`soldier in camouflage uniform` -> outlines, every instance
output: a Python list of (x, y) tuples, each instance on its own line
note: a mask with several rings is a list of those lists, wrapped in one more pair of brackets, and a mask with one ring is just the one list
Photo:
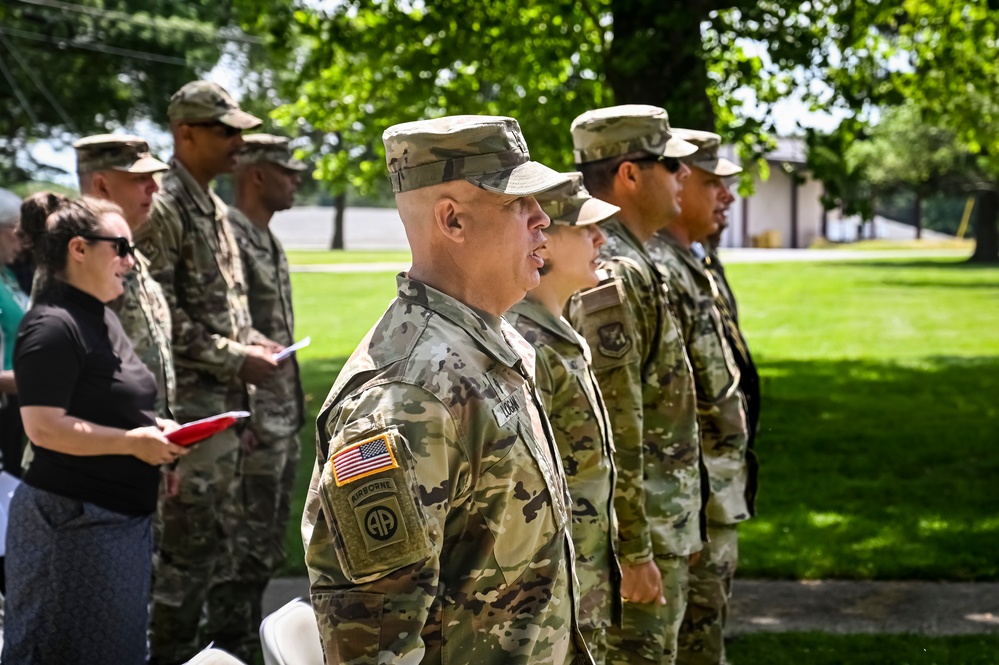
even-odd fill
[[(168, 111), (176, 149), (147, 223), (136, 242), (149, 259), (151, 275), (160, 283), (170, 308), (177, 395), (174, 411), (178, 421), (185, 422), (248, 406), (246, 384), (260, 383), (271, 377), (278, 367), (270, 356), (281, 347), (252, 329), (238, 249), (227, 218), (227, 208), (208, 186), (217, 174), (232, 170), (242, 142), (241, 130), (259, 125), (261, 121), (244, 112), (221, 87), (202, 80), (187, 84), (172, 96)], [(231, 609), (207, 591), (231, 560), (231, 529), (224, 519), (225, 507), (235, 500), (239, 447), (238, 434), (230, 429), (198, 444), (179, 464), (180, 483), (177, 496), (161, 501), (159, 516), (161, 534), (155, 563), (151, 625), (152, 663), (184, 663), (209, 641)], [(206, 605), (208, 622), (200, 641), (197, 632)]]
[(601, 253), (608, 276), (598, 287), (573, 296), (570, 320), (584, 335), (593, 351), (593, 366), (611, 418), (618, 476), (615, 505), (620, 530), (619, 549), (622, 571), (623, 625), (608, 631), (609, 663), (672, 663), (675, 659), (677, 634), (686, 604), (689, 560), (702, 548), (702, 478), (694, 380), (678, 321), (671, 312), (664, 280), (646, 252), (643, 243), (679, 212), (677, 194), (688, 171), (677, 159), (696, 148), (672, 136), (666, 112), (658, 106), (627, 105), (586, 112), (571, 124), (576, 160), (591, 194), (622, 208), (617, 217), (601, 226), (609, 238)]
[[(152, 174), (169, 170), (168, 166), (151, 155), (148, 144), (141, 137), (105, 134), (86, 137), (74, 143), (77, 160), (77, 169), (81, 194), (111, 201), (120, 206), (134, 236), (146, 224), (154, 194), (160, 189)], [(135, 267), (124, 276), (124, 294), (108, 305), (117, 315), (138, 356), (158, 380), (157, 415), (165, 419), (173, 419), (172, 408), (175, 397), (175, 378), (170, 339), (171, 323), (169, 308), (159, 284), (150, 276), (148, 260), (140, 250), (135, 250)]]
[(509, 664), (591, 662), (577, 626), (578, 598), (572, 568), (568, 495), (559, 455), (534, 382), (534, 351), (500, 315), (537, 285), (547, 218), (531, 195), (565, 182), (565, 177), (531, 160), (516, 120), (490, 116), (456, 116), (392, 126), (382, 135), (394, 191), (413, 254), (413, 269), (398, 276), (398, 296), (351, 356), (334, 384), (317, 421), (317, 459), (302, 524), (314, 608), (327, 663), (363, 664), (379, 662)]
[[(722, 233), (729, 223), (727, 216), (720, 219), (718, 230), (693, 245), (692, 249), (703, 261), (709, 273), (713, 276), (719, 292), (719, 307), (725, 327), (726, 335), (741, 373), (740, 388), (746, 399), (747, 407), (746, 411), (749, 437), (747, 458), (753, 469), (757, 466), (754, 450), (755, 438), (759, 429), (761, 395), (759, 374), (747, 343), (741, 331), (737, 304), (732, 290), (728, 282), (723, 265), (718, 256), (717, 251)], [(750, 477), (750, 493), (755, 495), (755, 470)], [(729, 190), (725, 195), (729, 205), (735, 199)]]
[(597, 273), (599, 250), (606, 240), (598, 225), (618, 211), (617, 207), (591, 197), (582, 184), (582, 173), (571, 173), (569, 183), (535, 196), (551, 220), (546, 246), (539, 252), (545, 262), (539, 285), (505, 315), (536, 351), (536, 381), (562, 460), (572, 501), (572, 536), (576, 557), (576, 572), (580, 587), (580, 627), (594, 661), (599, 665), (606, 661), (606, 629), (620, 617), (620, 575), (615, 552), (617, 534), (613, 510), (614, 467), (613, 446), (607, 414), (592, 370), (589, 346), (561, 316), (571, 296), (577, 291), (595, 286), (601, 281)]
[(671, 304), (679, 319), (695, 374), (702, 457), (709, 475), (710, 495), (705, 509), (708, 539), (697, 563), (692, 567), (687, 609), (680, 629), (678, 663), (693, 665), (719, 665), (725, 661), (723, 632), (733, 577), (737, 563), (737, 524), (749, 518), (752, 511), (746, 495), (749, 473), (746, 457), (747, 431), (743, 396), (739, 388), (740, 373), (727, 340), (718, 305), (718, 289), (700, 259), (690, 250), (694, 241), (713, 232), (726, 213), (731, 200), (725, 178), (741, 172), (741, 167), (717, 155), (721, 137), (708, 132), (676, 129), (674, 134), (699, 147), (697, 152), (683, 159), (692, 169), (684, 188), (682, 214), (647, 243), (648, 252), (668, 281)]
[[(284, 560), (284, 545), (292, 492), (300, 450), (298, 434), (304, 420), (304, 406), (298, 363), (294, 356), (283, 362), (275, 376), (258, 385), (250, 397), (251, 422), (242, 434), (243, 452), (240, 470), (241, 502), (236, 517), (235, 575), (216, 591), (229, 597), (232, 609), (228, 624), (217, 637), (219, 646), (249, 662), (255, 662), (260, 648), (259, 627), (262, 619), (261, 600), (268, 581)], [(292, 157), (287, 139), (267, 134), (246, 135), (235, 173), (236, 205), (229, 209), (229, 218), (241, 255), (253, 328), (283, 346), (294, 344), (294, 319), (289, 269), (284, 249), (268, 227), (275, 212), (291, 208), (305, 165)]]

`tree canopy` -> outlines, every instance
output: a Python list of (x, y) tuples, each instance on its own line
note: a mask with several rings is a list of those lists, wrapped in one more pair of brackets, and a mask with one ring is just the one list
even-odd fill
[[(934, 182), (927, 172), (950, 162), (955, 152), (969, 156), (959, 170), (950, 172), (962, 180), (964, 188), (978, 191), (975, 260), (995, 262), (999, 260), (999, 121), (999, 4), (993, 0), (906, 0), (900, 4), (867, 1), (855, 2), (838, 16), (835, 47), (840, 56), (826, 71), (826, 78), (843, 104), (854, 112), (840, 136), (856, 135), (857, 126), (874, 120), (878, 110), (902, 107), (919, 126), (908, 128), (898, 127), (882, 148), (894, 156), (877, 159), (867, 176), (877, 178), (879, 169), (891, 171), (899, 179), (927, 178), (924, 183)], [(847, 181), (851, 166), (844, 151), (842, 163), (816, 161), (817, 173), (834, 185)], [(933, 150), (933, 156), (915, 154), (919, 147)], [(953, 145), (940, 144), (939, 137), (948, 137)], [(937, 132), (935, 144), (931, 132)]]
[(525, 0), (482, 3), (470, 0), (432, 0), (422, 3), (345, 0), (328, 11), (300, 8), (295, 15), (300, 41), (298, 76), (284, 92), (292, 102), (276, 114), (287, 125), (297, 124), (325, 134), (331, 147), (318, 161), (319, 175), (341, 189), (351, 185), (365, 191), (383, 176), (381, 131), (397, 122), (456, 113), (481, 113), (514, 116), (520, 121), (535, 157), (563, 170), (571, 167), (570, 123), (575, 116), (591, 108), (618, 103), (648, 103), (666, 107), (675, 126), (716, 130), (738, 143), (744, 156), (760, 155), (767, 146), (765, 133), (773, 127), (767, 110), (788, 92), (795, 67), (803, 71), (826, 57), (823, 36), (830, 13), (836, 13), (835, 3), (739, 0), (705, 0), (677, 5), (650, 0)]
[(164, 123), (168, 97), (187, 81), (206, 75), (224, 54), (239, 56), (265, 40), (245, 34), (239, 25), (264, 28), (271, 34), (280, 35), (280, 28), (267, 18), (276, 12), (259, 13), (252, 0), (237, 3), (208, 0), (78, 0), (72, 3), (59, 0), (10, 0), (0, 5), (0, 102), (7, 111), (0, 117), (0, 175), (9, 181), (21, 179), (39, 166), (27, 163), (26, 145), (35, 138), (56, 138), (65, 133), (77, 135), (107, 131), (141, 117)]

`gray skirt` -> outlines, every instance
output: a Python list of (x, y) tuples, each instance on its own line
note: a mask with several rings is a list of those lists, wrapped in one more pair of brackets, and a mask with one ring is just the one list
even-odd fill
[(2, 663), (30, 665), (104, 664), (137, 665), (147, 662), (147, 635), (152, 555), (151, 516), (136, 517), (120, 514), (89, 503), (64, 497), (21, 483), (11, 500), (5, 566), (7, 582)]

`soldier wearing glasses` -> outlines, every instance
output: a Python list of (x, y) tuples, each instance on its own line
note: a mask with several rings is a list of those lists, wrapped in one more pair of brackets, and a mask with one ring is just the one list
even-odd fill
[[(233, 171), (242, 142), (241, 131), (259, 126), (262, 121), (243, 111), (224, 89), (205, 80), (185, 84), (170, 100), (168, 111), (175, 152), (138, 244), (149, 259), (151, 274), (161, 285), (170, 308), (177, 389), (175, 416), (182, 423), (247, 406), (247, 384), (261, 383), (275, 374), (278, 365), (271, 358), (281, 347), (252, 329), (238, 248), (231, 230), (226, 207), (209, 186), (218, 174)], [(159, 520), (161, 531), (155, 568), (151, 624), (151, 663), (178, 663), (187, 661), (215, 635), (229, 611), (222, 599), (208, 592), (214, 580), (228, 572), (223, 568), (231, 561), (232, 535), (225, 519), (225, 507), (235, 501), (239, 445), (238, 432), (228, 430), (198, 444), (180, 464), (178, 494), (161, 500)], [(207, 623), (199, 640), (199, 621), (207, 604)]]
[(608, 629), (608, 663), (675, 663), (677, 638), (687, 599), (688, 567), (702, 547), (702, 477), (694, 379), (678, 322), (670, 308), (665, 280), (648, 255), (644, 244), (680, 214), (678, 195), (690, 170), (677, 159), (695, 151), (696, 147), (672, 135), (666, 111), (654, 106), (627, 105), (584, 112), (571, 126), (576, 163), (591, 194), (621, 208), (616, 218), (602, 225), (608, 241), (600, 251), (609, 277), (596, 287), (573, 296), (570, 319), (591, 346), (594, 371), (610, 416), (618, 478), (615, 493), (615, 509), (619, 524), (618, 550), (621, 564), (622, 626)]

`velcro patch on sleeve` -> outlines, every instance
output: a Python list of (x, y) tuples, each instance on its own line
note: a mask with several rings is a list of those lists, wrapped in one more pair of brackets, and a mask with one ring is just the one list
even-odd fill
[(383, 433), (356, 444), (351, 445), (333, 455), (329, 461), (337, 488), (368, 476), (399, 467), (391, 448), (387, 434)]
[(624, 296), (620, 281), (621, 280), (615, 279), (614, 280), (596, 287), (580, 294), (580, 300), (584, 310), (588, 314), (621, 304), (624, 300)]
[(331, 454), (323, 473), (321, 496), (324, 508), (331, 517), (331, 531), (336, 532), (338, 555), (343, 573), (355, 583), (378, 578), (391, 571), (426, 559), (433, 552), (428, 524), (418, 497), (420, 493), (413, 467), (416, 463), (398, 427), (388, 427), (379, 431), (362, 433), (358, 442), (334, 438), (331, 444)]

